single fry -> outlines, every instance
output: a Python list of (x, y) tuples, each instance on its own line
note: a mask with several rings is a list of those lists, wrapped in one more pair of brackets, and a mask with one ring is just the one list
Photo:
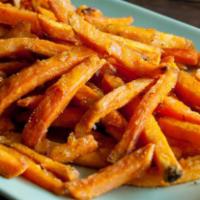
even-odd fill
[(174, 97), (170, 96), (168, 96), (168, 98), (167, 96), (159, 107), (158, 106), (157, 112), (162, 116), (166, 116), (171, 117), (176, 119), (193, 123), (200, 124), (200, 115), (198, 112), (192, 111), (190, 107), (189, 107), (179, 100)]
[(62, 113), (64, 109), (69, 103), (78, 90), (91, 78), (96, 71), (104, 65), (105, 61), (100, 59), (95, 55), (90, 57), (80, 64), (74, 68), (68, 73), (64, 74), (56, 83), (47, 90), (42, 100), (34, 111), (30, 117), (28, 122), (25, 126), (23, 133), (23, 140), (26, 145), (30, 147), (34, 147), (41, 139), (45, 137), (47, 131), (52, 122)]
[(16, 177), (22, 174), (28, 167), (28, 165), (24, 157), (20, 155), (13, 154), (12, 149), (10, 149), (7, 147), (0, 144), (0, 175), (6, 178), (11, 178)]
[(159, 119), (159, 124), (165, 135), (167, 135), (167, 136), (181, 140), (190, 142), (191, 144), (195, 144), (199, 145), (200, 143), (200, 133), (199, 131), (200, 125), (182, 121), (171, 118), (165, 117)]
[(17, 103), (18, 106), (31, 109), (35, 109), (38, 105), (41, 100), (42, 100), (43, 96), (44, 95), (32, 95), (34, 96), (29, 96), (18, 100)]
[[(101, 52), (107, 54), (112, 57), (114, 57), (117, 61), (116, 63), (120, 66), (119, 70), (129, 71), (125, 73), (129, 73), (133, 75), (138, 74), (143, 74), (156, 69), (159, 67), (157, 61), (159, 61), (160, 56), (160, 52), (154, 50), (154, 54), (147, 49), (153, 49), (153, 47), (139, 43), (131, 41), (124, 41), (124, 39), (119, 37), (110, 35), (102, 32), (97, 29), (92, 25), (87, 22), (79, 16), (73, 13), (69, 20), (71, 25), (74, 30), (83, 40), (87, 44)], [(131, 47), (127, 45), (130, 43)], [(155, 59), (156, 56), (159, 59)], [(148, 56), (151, 55), (152, 57)], [(150, 52), (148, 53), (145, 52)]]
[(145, 89), (152, 81), (148, 79), (139, 79), (130, 82), (122, 86), (117, 88), (103, 97), (92, 106), (84, 115), (80, 121), (76, 126), (75, 130), (75, 134), (78, 136), (83, 136), (90, 133), (90, 132), (92, 128), (95, 124), (97, 122), (102, 118), (111, 112), (123, 106)]
[(198, 64), (198, 52), (196, 50), (192, 49), (164, 49), (164, 56), (172, 56), (174, 57), (176, 62), (187, 65), (191, 65), (194, 66)]
[(67, 24), (68, 24), (69, 14), (75, 10), (74, 6), (71, 4), (70, 0), (49, 0), (50, 7), (51, 7), (54, 13), (58, 20), (58, 21), (63, 22)]
[(92, 152), (96, 150), (98, 146), (98, 145), (93, 136), (91, 135), (85, 136), (80, 138), (76, 138), (72, 133), (68, 138), (68, 140), (66, 144), (62, 144), (54, 147), (49, 153), (49, 156), (54, 160), (59, 161), (57, 162), (67, 163), (71, 162), (77, 158), (83, 155), (87, 155), (87, 154)]
[(179, 179), (176, 181), (172, 183), (168, 183), (164, 181), (162, 176), (158, 173), (157, 169), (151, 169), (147, 171), (146, 172), (142, 177), (134, 179), (128, 183), (131, 185), (132, 185), (140, 187), (158, 187), (169, 186), (194, 181), (200, 178), (200, 156), (198, 155), (199, 156), (190, 157), (183, 159), (180, 160), (180, 163), (184, 171), (183, 176)]
[(167, 141), (167, 140), (161, 130), (154, 117), (150, 116), (146, 121), (144, 132), (142, 135), (143, 140), (147, 143), (150, 143), (155, 144), (155, 148), (154, 157), (156, 164), (157, 164), (160, 171), (163, 175), (163, 179), (167, 182), (173, 182), (175, 181), (182, 176), (182, 169), (176, 158), (173, 153)]
[(23, 51), (32, 51), (32, 52), (47, 56), (51, 57), (52, 56), (56, 55), (65, 51), (68, 51), (73, 47), (69, 45), (70, 46), (60, 44), (56, 44), (56, 43), (45, 40), (32, 38), (25, 38), (21, 37), (23, 38), (19, 38), (1, 39), (0, 42), (0, 58), (5, 57), (11, 56)]
[(102, 26), (103, 31), (105, 31), (112, 34), (119, 35), (123, 37), (127, 38), (144, 43), (158, 47), (163, 48), (174, 48), (187, 49), (193, 47), (192, 41), (189, 40), (182, 37), (166, 33), (160, 32), (154, 29), (150, 28), (146, 28), (131, 26), (119, 25), (111, 24), (107, 26)]
[(178, 73), (177, 68), (176, 69), (173, 65), (167, 69), (166, 73), (161, 76), (159, 80), (154, 84), (144, 96), (136, 108), (131, 118), (130, 119), (126, 129), (124, 133), (123, 134), (122, 138), (116, 146), (115, 146), (108, 159), (111, 162), (115, 162), (122, 157), (128, 153), (129, 153), (134, 149), (140, 135), (144, 128), (146, 121), (156, 108), (164, 99), (168, 94), (175, 86), (178, 77)]
[(18, 74), (14, 74), (4, 81), (0, 88), (0, 113), (1, 113), (11, 104), (22, 96), (33, 90), (33, 89), (49, 80), (50, 80), (60, 75), (61, 75), (70, 69), (70, 68), (79, 63), (90, 55), (94, 53), (91, 51), (81, 47), (82, 48), (78, 47), (69, 52), (65, 52), (56, 56), (43, 61), (37, 62), (31, 66), (22, 70)]
[(189, 105), (193, 107), (193, 108), (200, 107), (200, 82), (197, 80), (191, 75), (187, 72), (183, 71), (180, 71), (178, 80), (176, 86), (175, 90), (176, 94), (180, 97), (180, 99), (187, 103)]
[(66, 187), (71, 195), (75, 198), (78, 199), (90, 199), (94, 197), (98, 196), (109, 191), (122, 185), (127, 183), (130, 179), (132, 179), (142, 173), (150, 166), (154, 150), (154, 145), (149, 145), (137, 151), (126, 156), (120, 160), (116, 163), (107, 167), (100, 171), (84, 179), (77, 180), (66, 183)]

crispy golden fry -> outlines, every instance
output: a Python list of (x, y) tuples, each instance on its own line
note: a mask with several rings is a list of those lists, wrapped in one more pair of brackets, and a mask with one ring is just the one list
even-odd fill
[(170, 97), (166, 97), (163, 102), (158, 108), (157, 111), (160, 115), (175, 118), (179, 120), (186, 121), (198, 124), (200, 124), (200, 114), (197, 112), (191, 110), (191, 108), (186, 105), (182, 102), (175, 98), (171, 96), (172, 97), (168, 96)]
[(44, 8), (40, 6), (38, 7), (37, 8), (37, 12), (46, 17), (52, 20), (55, 20), (56, 22), (56, 18), (53, 12), (48, 9)]
[(164, 180), (167, 182), (173, 182), (175, 181), (182, 176), (182, 170), (180, 165), (176, 159), (165, 137), (155, 119), (152, 114), (146, 121), (144, 132), (142, 135), (142, 139), (147, 143), (151, 143), (155, 144), (155, 150), (154, 157), (156, 164), (157, 164), (160, 171), (163, 175)]
[(96, 150), (98, 146), (98, 145), (93, 136), (91, 135), (86, 136), (79, 138), (77, 138), (73, 135), (75, 134), (70, 134), (70, 135), (66, 144), (62, 144), (54, 147), (49, 153), (49, 156), (54, 160), (59, 161), (57, 162), (67, 163), (71, 162), (77, 158), (83, 155), (87, 155), (87, 154), (92, 152)]
[(69, 15), (70, 13), (75, 11), (75, 8), (74, 7), (69, 0), (49, 0), (50, 7), (51, 7), (54, 12), (55, 16), (57, 17), (58, 21), (66, 23), (68, 23)]
[(34, 161), (39, 164), (44, 168), (54, 173), (65, 181), (73, 180), (77, 178), (78, 178), (79, 174), (77, 170), (74, 168), (68, 165), (64, 165), (53, 160), (47, 157), (37, 153), (33, 150), (29, 148), (22, 144), (18, 143), (15, 143), (11, 144), (11, 147), (15, 149), (21, 153), (25, 155)]
[(107, 167), (100, 171), (84, 179), (77, 180), (66, 183), (66, 187), (69, 191), (69, 192), (72, 196), (73, 197), (77, 199), (90, 199), (94, 197), (98, 196), (109, 191), (122, 185), (127, 183), (130, 179), (132, 179), (137, 176), (143, 172), (150, 166), (154, 150), (154, 145), (149, 145), (131, 154), (126, 156), (120, 160), (115, 164)]
[(10, 39), (4, 39), (0, 40), (0, 58), (10, 56), (19, 52), (26, 51), (28, 50), (33, 52), (36, 53), (47, 56), (52, 56), (56, 55), (65, 51), (68, 51), (73, 47), (69, 45), (70, 46), (60, 44), (56, 44), (56, 43), (45, 40), (30, 38), (12, 38)]
[(17, 74), (13, 75), (4, 81), (1, 87), (0, 88), (0, 113), (1, 113), (11, 104), (22, 96), (26, 94), (38, 86), (53, 78), (58, 76), (64, 73), (70, 69), (70, 68), (79, 63), (93, 53), (89, 50), (82, 47), (78, 47), (73, 49), (69, 52), (65, 52), (49, 59), (47, 60), (41, 61), (36, 63), (29, 67), (24, 69)]
[(187, 103), (189, 105), (193, 107), (193, 108), (200, 107), (200, 82), (197, 80), (191, 75), (188, 72), (182, 71), (179, 73), (179, 77), (176, 86), (175, 90), (176, 94), (180, 97), (180, 99)]
[(176, 69), (173, 65), (168, 68), (168, 69), (165, 74), (163, 74), (157, 82), (150, 89), (144, 96), (135, 110), (129, 122), (120, 142), (115, 146), (108, 159), (111, 162), (115, 162), (122, 157), (128, 153), (129, 153), (134, 149), (140, 135), (144, 128), (146, 121), (156, 108), (164, 99), (168, 94), (174, 87), (176, 83), (178, 77), (178, 73), (177, 68)]
[(180, 160), (180, 163), (184, 171), (183, 176), (179, 179), (176, 181), (172, 183), (168, 183), (164, 181), (162, 176), (158, 173), (157, 169), (151, 169), (147, 171), (146, 172), (142, 177), (134, 179), (128, 183), (131, 185), (142, 187), (159, 187), (168, 186), (172, 185), (179, 184), (196, 180), (200, 178), (200, 156), (198, 155), (199, 156), (190, 157), (183, 159)]
[(15, 153), (14, 150), (10, 149), (7, 147), (0, 144), (0, 175), (7, 178), (12, 178), (21, 175), (28, 167), (28, 165), (24, 157), (19, 154)]
[(182, 37), (166, 33), (160, 32), (154, 29), (150, 28), (146, 28), (131, 26), (127, 26), (111, 24), (107, 26), (101, 26), (102, 30), (106, 32), (121, 36), (137, 41), (148, 44), (158, 47), (163, 48), (184, 48), (182, 49), (194, 47), (193, 46), (192, 41), (189, 40)]
[(62, 113), (64, 109), (69, 103), (78, 90), (92, 77), (94, 73), (104, 65), (105, 61), (100, 59), (95, 55), (90, 57), (80, 64), (64, 75), (51, 87), (47, 91), (42, 100), (38, 106), (34, 111), (30, 117), (28, 122), (25, 127), (23, 131), (23, 140), (27, 146), (33, 147), (43, 138), (44, 138), (48, 128), (55, 119)]
[(38, 185), (56, 194), (61, 195), (65, 194), (66, 192), (66, 190), (64, 188), (64, 183), (59, 179), (51, 173), (48, 171), (44, 169), (39, 165), (35, 163), (30, 159), (27, 158), (28, 163), (29, 167), (28, 168), (23, 174), (24, 177)]
[[(69, 20), (71, 25), (74, 30), (83, 40), (87, 44), (93, 47), (99, 51), (107, 53), (109, 56), (113, 57), (117, 60), (120, 67), (126, 70), (132, 74), (132, 77), (135, 73), (140, 75), (146, 73), (147, 73), (156, 69), (159, 67), (157, 61), (160, 60), (154, 57), (160, 57), (160, 52), (156, 51), (154, 53), (150, 52), (152, 57), (149, 57), (150, 54), (146, 54), (148, 51), (148, 49), (153, 49), (153, 47), (139, 43), (131, 41), (124, 41), (125, 39), (115, 36), (104, 33), (95, 28), (95, 27), (87, 22), (79, 16), (73, 13)], [(150, 59), (153, 57), (154, 59)], [(129, 44), (130, 46), (126, 45)]]
[(191, 142), (189, 143), (199, 145), (200, 143), (200, 135), (199, 128), (200, 130), (200, 125), (182, 121), (171, 118), (165, 117), (159, 119), (159, 124), (164, 133), (168, 136), (174, 138), (181, 140)]
[(8, 61), (10, 62), (6, 62), (0, 63), (0, 71), (1, 71), (7, 74), (8, 75), (12, 74), (13, 73), (17, 72), (23, 68), (28, 66), (31, 65), (27, 62), (21, 61), (22, 62), (18, 61)]
[(95, 124), (97, 122), (102, 118), (111, 112), (123, 106), (127, 103), (134, 97), (138, 95), (143, 90), (152, 82), (150, 79), (140, 79), (129, 82), (125, 85), (122, 86), (117, 88), (103, 97), (92, 106), (84, 115), (80, 121), (76, 126), (75, 130), (75, 134), (78, 136), (83, 136), (90, 133), (92, 128)]

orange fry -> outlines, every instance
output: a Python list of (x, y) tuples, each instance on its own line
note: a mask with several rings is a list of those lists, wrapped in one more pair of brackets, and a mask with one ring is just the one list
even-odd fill
[(162, 48), (180, 48), (185, 49), (190, 48), (193, 46), (192, 41), (186, 39), (182, 37), (170, 34), (157, 31), (154, 29), (150, 28), (146, 28), (131, 26), (127, 26), (111, 24), (107, 26), (102, 26), (103, 31), (113, 34), (117, 35), (137, 41), (144, 43)]
[(26, 145), (30, 147), (34, 147), (38, 143), (44, 138), (48, 128), (55, 119), (62, 113), (64, 109), (69, 103), (78, 90), (91, 78), (96, 71), (104, 65), (105, 61), (100, 59), (95, 55), (90, 57), (80, 64), (74, 68), (68, 73), (64, 74), (54, 85), (47, 90), (42, 100), (34, 111), (30, 117), (28, 122), (25, 126), (23, 133), (23, 140)]
[[(74, 30), (83, 40), (87, 44), (93, 47), (103, 53), (105, 53), (112, 57), (113, 57), (117, 60), (117, 64), (122, 68), (122, 67), (133, 75), (135, 74), (142, 74), (147, 73), (156, 69), (160, 66), (157, 65), (159, 64), (160, 52), (156, 50), (152, 47), (144, 44), (132, 41), (124, 41), (124, 39), (120, 37), (114, 36), (100, 31), (79, 16), (73, 13), (69, 20), (71, 25)], [(152, 49), (155, 51), (152, 53)], [(155, 59), (156, 56), (159, 59)]]
[(111, 112), (123, 106), (127, 103), (134, 97), (136, 96), (149, 85), (152, 81), (148, 79), (139, 79), (130, 82), (122, 86), (117, 88), (100, 99), (100, 100), (93, 104), (93, 105), (84, 115), (80, 121), (76, 126), (75, 130), (75, 134), (78, 136), (83, 136), (90, 133), (90, 132), (92, 128), (95, 124), (97, 122), (102, 118)]
[(180, 98), (182, 100), (194, 108), (196, 108), (200, 107), (200, 82), (197, 80), (191, 75), (187, 72), (183, 71), (180, 71), (178, 80), (176, 86), (175, 91), (176, 93)]
[(85, 155), (96, 150), (98, 146), (98, 145), (93, 136), (91, 135), (85, 136), (80, 138), (76, 138), (73, 134), (71, 134), (68, 139), (67, 143), (55, 146), (54, 148), (50, 150), (49, 155), (52, 159), (57, 161), (59, 162), (66, 163), (71, 162), (80, 156)]
[(73, 197), (77, 199), (90, 199), (94, 197), (98, 196), (109, 191), (122, 185), (127, 183), (130, 179), (132, 179), (142, 173), (150, 166), (154, 150), (154, 145), (149, 145), (137, 151), (126, 156), (113, 165), (111, 165), (96, 173), (84, 179), (77, 180), (66, 183), (66, 187), (69, 191), (69, 192), (72, 196)]
[(152, 114), (146, 121), (144, 132), (142, 135), (143, 140), (147, 143), (151, 143), (155, 144), (155, 148), (154, 157), (156, 164), (157, 164), (160, 171), (163, 175), (164, 180), (167, 182), (173, 182), (182, 176), (182, 171), (181, 167), (175, 157), (165, 137), (155, 119)]
[(178, 75), (178, 71), (177, 70), (174, 66), (170, 66), (166, 72), (167, 73), (163, 74), (160, 78), (150, 89), (144, 96), (136, 108), (131, 118), (130, 119), (126, 129), (119, 143), (115, 146), (108, 159), (111, 162), (115, 162), (122, 157), (128, 153), (129, 153), (134, 149), (138, 139), (140, 135), (144, 128), (146, 121), (156, 108), (164, 99), (167, 95), (174, 87), (176, 83)]
[(186, 121), (193, 123), (200, 124), (200, 114), (197, 112), (190, 110), (192, 109), (177, 99), (169, 96), (170, 97), (166, 97), (162, 103), (158, 108), (157, 111), (160, 115), (165, 116), (171, 117), (179, 120)]
[(78, 47), (73, 49), (69, 52), (65, 52), (43, 61), (38, 62), (29, 67), (24, 69), (17, 74), (11, 76), (3, 82), (2, 86), (0, 88), (0, 114), (11, 104), (22, 96), (33, 90), (33, 89), (49, 80), (50, 80), (64, 73), (70, 69), (70, 68), (79, 63), (93, 53), (89, 50), (82, 47), (80, 48)]
[(164, 117), (159, 119), (159, 124), (164, 133), (168, 136), (174, 138), (185, 141), (192, 142), (190, 143), (195, 144), (199, 145), (200, 143), (200, 133), (199, 131), (200, 125), (195, 124), (174, 119), (172, 118)]
[(17, 101), (17, 105), (21, 107), (33, 109), (37, 107), (39, 103), (43, 98), (43, 95), (33, 95), (35, 96), (30, 96), (20, 99)]
[(67, 51), (71, 49), (73, 47), (71, 46), (64, 45), (60, 44), (57, 44), (53, 42), (45, 40), (38, 39), (32, 38), (11, 38), (9, 39), (1, 39), (0, 42), (0, 58), (8, 56), (10, 56), (19, 52), (26, 51), (28, 50), (33, 52), (36, 53), (47, 56), (53, 56), (57, 54), (64, 52), (62, 51)]
[(15, 153), (14, 150), (10, 149), (7, 147), (0, 144), (0, 175), (7, 178), (12, 178), (20, 175), (27, 169), (28, 165), (24, 157), (19, 154)]
[(192, 49), (164, 49), (164, 56), (172, 56), (174, 57), (176, 62), (188, 65), (193, 65), (193, 66), (197, 65), (198, 61), (198, 52), (196, 50)]

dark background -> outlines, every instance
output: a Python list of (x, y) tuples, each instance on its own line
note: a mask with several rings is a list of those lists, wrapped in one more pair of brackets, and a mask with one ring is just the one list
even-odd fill
[[(193, 1), (173, 0), (127, 0), (127, 1), (144, 7), (160, 13), (171, 17), (187, 23), (197, 27), (200, 28), (200, 0)], [(8, 200), (4, 198), (0, 196), (0, 200)]]
[(160, 13), (171, 17), (176, 19), (187, 23), (197, 27), (200, 28), (200, 0), (196, 0), (191, 1), (187, 0), (183, 1), (185, 0), (125, 0), (127, 1), (144, 7)]

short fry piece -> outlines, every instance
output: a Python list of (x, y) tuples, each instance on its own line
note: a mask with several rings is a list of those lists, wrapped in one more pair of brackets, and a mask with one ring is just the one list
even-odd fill
[(165, 98), (162, 104), (158, 107), (157, 111), (160, 115), (165, 116), (171, 117), (176, 119), (193, 123), (200, 124), (200, 115), (198, 112), (192, 111), (190, 107), (189, 107), (179, 100), (173, 97), (169, 96)]
[(155, 161), (159, 168), (161, 173), (163, 174), (163, 177), (166, 182), (173, 182), (180, 178), (182, 174), (182, 170), (180, 165), (176, 159), (165, 137), (155, 119), (152, 115), (146, 121), (145, 127), (144, 130), (143, 137), (142, 137), (146, 143), (151, 143), (155, 144), (155, 151), (154, 155)]
[(28, 165), (24, 157), (19, 154), (20, 155), (13, 155), (12, 149), (9, 149), (8, 147), (1, 145), (0, 146), (0, 175), (6, 178), (12, 178), (20, 175), (27, 169)]
[(156, 108), (164, 99), (168, 94), (174, 87), (176, 83), (178, 77), (178, 73), (177, 69), (172, 66), (170, 67), (169, 67), (165, 74), (163, 74), (160, 78), (149, 90), (144, 96), (137, 107), (136, 108), (129, 122), (120, 142), (115, 146), (108, 159), (111, 162), (115, 162), (122, 157), (128, 153), (129, 153), (134, 149), (138, 139), (140, 135), (144, 128), (146, 121)]
[(130, 82), (122, 86), (117, 88), (103, 97), (92, 106), (84, 115), (80, 121), (76, 126), (75, 130), (75, 134), (78, 136), (82, 136), (90, 133), (90, 132), (92, 128), (95, 124), (97, 122), (102, 118), (111, 112), (121, 107), (127, 103), (134, 97), (144, 90), (152, 81), (148, 79), (139, 79)]
[(21, 153), (25, 155), (34, 161), (39, 164), (46, 169), (57, 175), (58, 177), (63, 179), (65, 181), (73, 180), (77, 178), (78, 178), (79, 174), (77, 170), (74, 168), (68, 165), (64, 165), (53, 160), (49, 158), (38, 153), (22, 144), (18, 143), (15, 143), (11, 144), (11, 147), (15, 149)]
[(69, 52), (63, 52), (62, 54), (56, 55), (56, 56), (43, 61), (38, 62), (29, 67), (24, 69), (17, 74), (11, 76), (3, 82), (2, 86), (0, 88), (0, 114), (11, 104), (22, 96), (29, 92), (38, 86), (60, 75), (61, 75), (70, 69), (70, 68), (79, 63), (93, 53), (89, 50), (82, 47), (81, 48), (77, 47)]
[(199, 129), (200, 131), (200, 125), (189, 123), (191, 122), (186, 122), (174, 119), (172, 118), (164, 117), (159, 119), (159, 124), (164, 133), (168, 136), (174, 138), (181, 140), (190, 142), (191, 144), (195, 144), (200, 145), (200, 134)]
[(193, 77), (192, 75), (187, 72), (183, 71), (180, 71), (179, 76), (175, 89), (176, 94), (180, 97), (181, 101), (182, 100), (194, 108), (199, 107), (200, 107), (200, 82)]
[(31, 38), (11, 38), (9, 39), (1, 39), (0, 42), (0, 58), (5, 57), (7, 57), (22, 51), (26, 51), (28, 50), (33, 52), (36, 53), (47, 56), (53, 56), (57, 54), (64, 52), (62, 51), (67, 51), (71, 49), (72, 46), (63, 45), (61, 44), (57, 44), (53, 42), (46, 40)]
[(50, 150), (49, 155), (52, 159), (57, 161), (59, 162), (66, 163), (71, 162), (80, 156), (85, 155), (96, 150), (98, 146), (98, 145), (93, 136), (91, 135), (85, 136), (80, 138), (76, 138), (72, 133), (68, 138), (68, 140), (66, 144), (63, 144), (55, 146), (54, 148)]
[(107, 167), (97, 173), (90, 176), (84, 179), (74, 181), (66, 183), (66, 187), (69, 191), (72, 196), (77, 199), (90, 199), (99, 195), (105, 193), (126, 183), (132, 178), (136, 177), (143, 172), (150, 166), (154, 150), (154, 145), (149, 145), (131, 154), (126, 156), (113, 165)]
[(56, 83), (47, 90), (42, 100), (34, 111), (30, 117), (28, 122), (25, 126), (23, 133), (23, 140), (26, 145), (30, 147), (33, 147), (40, 142), (42, 138), (44, 138), (49, 127), (54, 120), (62, 113), (64, 109), (69, 103), (78, 90), (93, 76), (93, 74), (105, 64), (105, 60), (101, 60), (95, 55), (87, 59), (83, 62), (74, 68), (68, 73), (64, 74)]

